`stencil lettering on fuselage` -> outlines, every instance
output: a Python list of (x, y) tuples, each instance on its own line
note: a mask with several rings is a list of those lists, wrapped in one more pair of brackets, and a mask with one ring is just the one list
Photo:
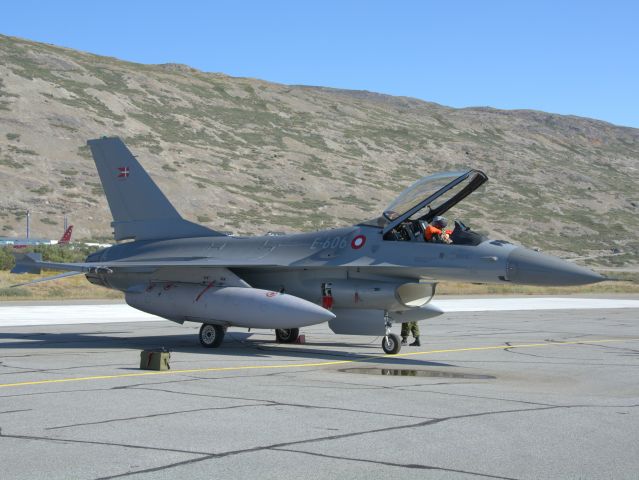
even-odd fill
[(348, 241), (347, 237), (343, 236), (332, 237), (320, 237), (315, 239), (310, 246), (310, 250), (331, 249), (343, 249), (348, 245)]

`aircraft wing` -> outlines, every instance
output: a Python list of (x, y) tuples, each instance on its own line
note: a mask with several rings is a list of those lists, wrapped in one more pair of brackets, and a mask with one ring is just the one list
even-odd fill
[(70, 263), (46, 262), (42, 260), (40, 254), (30, 253), (26, 254), (14, 254), (16, 265), (10, 273), (28, 273), (39, 274), (43, 269), (69, 271), (84, 273), (114, 270), (123, 270), (148, 272), (165, 267), (191, 267), (202, 268), (209, 267), (213, 268), (218, 267), (268, 267), (287, 266), (274, 264), (270, 262), (262, 264), (254, 259), (238, 260), (231, 261), (206, 257), (182, 260), (158, 260), (136, 261), (117, 261)]
[(320, 253), (308, 256), (300, 255), (296, 258), (292, 258), (285, 256), (270, 256), (266, 258), (236, 258), (195, 257), (178, 259), (163, 258), (144, 260), (122, 260), (91, 262), (69, 263), (48, 262), (42, 261), (41, 254), (31, 253), (23, 254), (13, 253), (17, 263), (10, 273), (28, 273), (39, 274), (44, 269), (48, 270), (71, 271), (86, 273), (96, 273), (116, 271), (126, 271), (132, 273), (149, 273), (161, 268), (246, 268), (306, 268), (331, 266), (348, 267), (385, 267), (404, 266), (366, 256), (345, 260), (337, 258), (327, 258)]
[[(125, 270), (132, 273), (134, 272), (153, 273), (151, 282), (162, 282), (171, 281), (189, 283), (202, 283), (202, 268), (207, 268), (206, 278), (211, 279), (219, 277), (226, 285), (232, 286), (245, 287), (249, 286), (246, 282), (225, 267), (255, 266), (255, 261), (236, 262), (232, 265), (216, 259), (206, 258), (199, 258), (188, 260), (151, 261), (137, 262), (125, 261), (69, 263), (45, 262), (41, 260), (41, 254), (30, 253), (26, 254), (14, 254), (16, 265), (10, 273), (23, 273), (40, 274), (43, 269), (52, 270), (62, 270), (67, 272), (56, 275), (14, 285), (12, 287), (29, 285), (86, 273), (108, 273)], [(262, 265), (266, 267), (270, 265)]]

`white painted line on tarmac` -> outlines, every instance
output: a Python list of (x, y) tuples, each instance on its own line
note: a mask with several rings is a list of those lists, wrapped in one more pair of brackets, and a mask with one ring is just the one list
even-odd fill
[[(125, 304), (79, 305), (72, 305), (46, 306), (42, 305), (8, 306), (0, 306), (0, 327), (48, 325), (61, 325), (111, 323), (164, 321), (164, 319), (134, 309)], [(639, 308), (639, 300), (625, 299), (603, 299), (548, 297), (510, 297), (502, 298), (437, 299), (432, 302), (446, 312), (518, 311), (543, 310), (565, 310)]]

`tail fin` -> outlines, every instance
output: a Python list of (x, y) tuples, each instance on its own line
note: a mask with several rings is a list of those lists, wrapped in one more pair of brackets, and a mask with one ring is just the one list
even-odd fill
[(66, 230), (61, 238), (58, 242), (58, 244), (68, 244), (70, 243), (73, 229), (73, 225), (70, 225)]
[(198, 236), (222, 236), (223, 234), (183, 219), (121, 140), (117, 137), (103, 138), (88, 141), (113, 218), (114, 235), (116, 240), (133, 239), (137, 240), (167, 238), (180, 238)]

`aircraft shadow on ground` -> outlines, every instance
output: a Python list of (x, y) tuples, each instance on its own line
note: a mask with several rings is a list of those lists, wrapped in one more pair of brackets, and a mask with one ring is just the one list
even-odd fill
[[(30, 350), (49, 349), (106, 349), (121, 350), (125, 349), (138, 350), (166, 348), (168, 351), (195, 354), (201, 354), (204, 359), (209, 360), (212, 355), (219, 358), (243, 356), (250, 358), (262, 358), (283, 357), (283, 360), (294, 358), (328, 361), (354, 360), (363, 363), (379, 363), (397, 366), (456, 366), (449, 364), (429, 361), (413, 358), (389, 356), (383, 356), (379, 344), (348, 342), (309, 342), (303, 345), (295, 344), (281, 344), (274, 341), (250, 338), (255, 334), (242, 332), (233, 332), (228, 335), (221, 347), (212, 349), (207, 349), (200, 346), (196, 337), (192, 334), (141, 336), (132, 336), (120, 337), (115, 334), (126, 334), (131, 332), (123, 330), (105, 332), (23, 333), (0, 332), (0, 358), (3, 350), (12, 349)], [(349, 348), (359, 351), (342, 350)]]

